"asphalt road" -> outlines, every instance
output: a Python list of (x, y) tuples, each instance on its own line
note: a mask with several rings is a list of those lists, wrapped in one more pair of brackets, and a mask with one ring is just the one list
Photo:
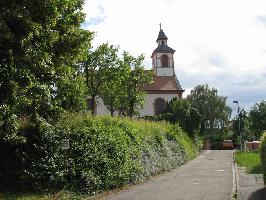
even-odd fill
[(145, 183), (133, 186), (118, 193), (110, 195), (104, 198), (106, 200), (231, 200), (233, 183), (232, 160), (232, 151), (206, 151), (202, 152), (200, 156), (194, 160), (172, 171), (156, 177)]

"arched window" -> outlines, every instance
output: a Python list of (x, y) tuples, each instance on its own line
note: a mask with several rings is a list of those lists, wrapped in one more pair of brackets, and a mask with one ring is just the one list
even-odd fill
[(156, 115), (160, 114), (164, 112), (166, 107), (166, 101), (162, 98), (157, 98), (156, 100), (155, 98), (154, 105), (154, 111), (155, 115)]
[(168, 63), (168, 56), (166, 55), (162, 55), (161, 59), (162, 65), (162, 67), (168, 67), (169, 66)]

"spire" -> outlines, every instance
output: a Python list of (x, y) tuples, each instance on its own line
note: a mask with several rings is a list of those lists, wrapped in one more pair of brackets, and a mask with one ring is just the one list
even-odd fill
[(159, 23), (160, 29), (157, 40), (156, 39), (156, 43), (158, 40), (167, 40), (168, 39), (161, 27), (161, 23), (160, 24)]

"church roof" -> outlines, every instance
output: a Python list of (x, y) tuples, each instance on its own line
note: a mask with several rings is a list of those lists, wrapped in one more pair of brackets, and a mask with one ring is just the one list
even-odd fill
[(153, 57), (154, 53), (173, 53), (176, 51), (170, 47), (166, 45), (160, 45), (153, 51), (152, 55)]
[(149, 91), (183, 91), (179, 82), (175, 76), (158, 76), (154, 75), (153, 80), (154, 82), (148, 85), (144, 86), (144, 88), (143, 89), (148, 92)]
[(168, 39), (163, 30), (161, 29), (159, 32), (158, 37), (156, 41), (157, 42), (159, 40), (167, 40)]

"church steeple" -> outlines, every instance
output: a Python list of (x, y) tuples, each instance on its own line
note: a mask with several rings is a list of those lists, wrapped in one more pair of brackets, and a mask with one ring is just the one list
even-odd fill
[(156, 42), (158, 43), (158, 47), (154, 50), (151, 57), (152, 57), (153, 68), (156, 70), (156, 75), (159, 76), (174, 76), (174, 64), (173, 55), (175, 51), (175, 50), (168, 46), (167, 42), (168, 40), (168, 38), (162, 29), (161, 24), (160, 25), (160, 29)]
[(168, 39), (161, 27), (161, 22), (160, 24), (160, 29), (157, 40), (155, 41), (158, 43), (158, 47), (160, 45), (167, 45), (167, 41)]

